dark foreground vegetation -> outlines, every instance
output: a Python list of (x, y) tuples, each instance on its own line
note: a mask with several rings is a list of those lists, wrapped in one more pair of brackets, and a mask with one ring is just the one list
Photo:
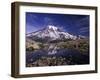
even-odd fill
[(57, 66), (60, 65), (58, 66), (63, 65), (76, 65), (72, 62), (72, 58), (70, 57), (66, 59), (67, 58), (60, 57), (56, 57), (52, 56), (54, 57), (42, 57), (34, 62), (32, 63), (26, 64), (27, 67), (31, 67), (35, 66), (33, 67), (38, 66)]

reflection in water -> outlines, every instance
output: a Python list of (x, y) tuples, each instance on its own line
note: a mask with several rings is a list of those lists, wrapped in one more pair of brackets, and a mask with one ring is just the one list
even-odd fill
[(55, 45), (51, 44), (48, 49), (48, 54), (50, 55), (58, 53), (57, 52), (57, 48), (58, 50), (57, 45)]
[(76, 65), (85, 64), (89, 64), (89, 54), (87, 53), (84, 55), (77, 50), (73, 49), (63, 49), (59, 48), (56, 44), (50, 44), (48, 48), (46, 49), (37, 50), (33, 51), (27, 51), (26, 54), (26, 67), (30, 67), (41, 66), (51, 66), (66, 65)]

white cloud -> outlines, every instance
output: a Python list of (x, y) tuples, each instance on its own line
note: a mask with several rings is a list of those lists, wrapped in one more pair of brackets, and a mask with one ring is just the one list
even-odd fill
[(54, 24), (54, 23), (53, 19), (49, 18), (50, 17), (45, 17), (44, 20), (45, 23), (48, 24)]
[(80, 34), (81, 33), (84, 33), (89, 31), (89, 27), (83, 27), (79, 29)]

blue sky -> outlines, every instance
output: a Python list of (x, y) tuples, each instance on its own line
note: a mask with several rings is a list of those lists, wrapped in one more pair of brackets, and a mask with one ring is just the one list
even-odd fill
[(47, 27), (47, 25), (53, 25), (58, 27), (64, 31), (66, 32), (66, 31), (72, 34), (77, 35), (81, 35), (89, 37), (89, 15), (80, 15), (76, 14), (78, 15), (72, 14), (57, 14), (43, 13), (38, 13), (26, 12), (26, 33), (32, 33), (30, 32), (38, 31), (40, 29)]

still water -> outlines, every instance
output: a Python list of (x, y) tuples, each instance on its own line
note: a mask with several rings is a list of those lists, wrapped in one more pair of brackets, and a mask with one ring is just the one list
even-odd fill
[(51, 48), (47, 50), (42, 50), (28, 51), (26, 53), (26, 64), (32, 63), (39, 59), (39, 58), (44, 57), (53, 57), (53, 56), (58, 58), (60, 57), (67, 58), (65, 59), (71, 58), (71, 60), (74, 66), (74, 64), (80, 65), (83, 64), (89, 64), (89, 54), (87, 53), (85, 53), (85, 55), (81, 53), (77, 50), (73, 49), (57, 49), (56, 47), (52, 49)]

